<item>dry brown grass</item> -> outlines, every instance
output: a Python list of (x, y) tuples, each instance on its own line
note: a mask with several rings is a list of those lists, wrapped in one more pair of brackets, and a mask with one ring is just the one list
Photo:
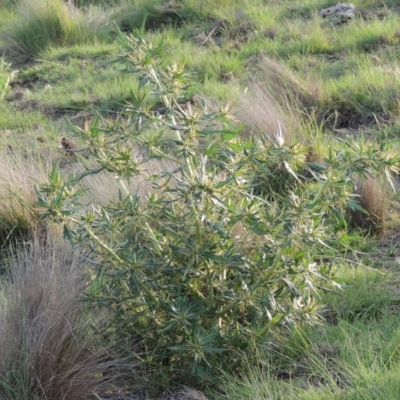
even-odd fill
[(391, 194), (387, 183), (379, 179), (368, 176), (365, 180), (357, 179), (355, 183), (355, 193), (360, 204), (369, 214), (366, 214), (360, 211), (350, 211), (350, 224), (355, 227), (360, 228), (365, 231), (372, 233), (380, 233), (384, 231), (389, 215), (389, 209)]
[(177, 398), (177, 399), (182, 400), (208, 400), (208, 397), (207, 397), (201, 392), (189, 387), (184, 387), (180, 392)]
[(39, 224), (39, 216), (33, 205), (37, 200), (34, 188), (35, 184), (46, 181), (47, 173), (51, 168), (52, 159), (41, 159), (36, 156), (24, 154), (23, 152), (13, 151), (2, 151), (0, 157), (0, 248), (4, 247), (18, 239), (26, 239), (32, 236), (33, 232), (37, 232)]
[[(10, 150), (0, 152), (0, 250), (20, 240), (29, 240), (42, 229), (40, 218), (40, 210), (34, 205), (37, 201), (37, 195), (34, 187), (48, 181), (48, 174), (51, 170), (54, 162), (61, 157), (55, 147), (54, 151), (49, 150), (44, 157), (26, 152)], [(82, 181), (82, 186), (88, 190), (87, 197), (97, 203), (105, 205), (113, 199), (118, 199), (118, 191), (121, 187), (112, 174), (106, 172), (89, 176)], [(142, 176), (132, 178), (127, 185), (132, 194), (143, 196), (148, 196), (152, 190), (151, 183)], [(158, 174), (162, 171), (171, 171), (177, 167), (168, 161), (150, 160), (143, 167), (147, 175)], [(83, 172), (84, 168), (68, 158), (67, 166), (61, 169), (65, 176), (71, 173)]]
[(290, 137), (287, 119), (283, 112), (272, 99), (270, 95), (264, 86), (255, 84), (250, 87), (248, 91), (243, 97), (237, 115), (238, 120), (244, 124), (245, 128), (243, 132), (246, 136), (255, 133), (261, 133), (269, 140), (274, 141), (278, 135), (282, 135), (286, 142)]
[(283, 138), (286, 143), (298, 139), (303, 139), (298, 137), (299, 126), (303, 117), (311, 115), (319, 102), (319, 90), (317, 86), (303, 80), (284, 65), (275, 60), (264, 57), (257, 63), (258, 71), (249, 86), (247, 93), (243, 97), (236, 117), (245, 124), (244, 134), (261, 133), (263, 138), (270, 140), (275, 140), (279, 137)]
[(285, 65), (275, 60), (265, 57), (263, 57), (259, 63), (259, 67), (260, 71), (257, 79), (264, 84), (274, 101), (289, 112), (306, 112), (315, 108), (320, 100), (320, 89), (317, 83), (312, 83), (302, 79), (298, 76)]
[[(83, 180), (81, 182), (83, 188), (87, 189), (87, 196), (92, 202), (104, 205), (108, 204), (109, 202), (118, 198), (118, 191), (121, 190), (121, 186), (111, 173), (107, 172), (100, 172), (100, 173), (88, 176)], [(152, 183), (141, 174), (130, 179), (129, 183), (125, 180), (124, 184), (128, 189), (132, 195), (137, 195), (141, 197), (147, 197), (153, 192)], [(164, 160), (156, 160), (154, 159), (147, 162), (143, 165), (143, 170), (146, 175), (157, 175), (164, 171), (172, 171), (177, 168), (177, 165), (170, 161)], [(72, 171), (76, 173), (83, 172), (83, 168), (80, 166), (73, 166)], [(161, 178), (158, 182), (161, 183)]]
[(19, 253), (12, 266), (9, 283), (3, 286), (3, 301), (0, 305), (0, 399), (21, 400), (44, 399), (49, 400), (94, 398), (92, 393), (101, 393), (110, 388), (112, 381), (112, 372), (117, 362), (107, 360), (110, 349), (106, 352), (99, 348), (96, 335), (88, 329), (90, 321), (95, 321), (93, 314), (89, 315), (84, 310), (83, 303), (76, 300), (84, 288), (85, 282), (77, 267), (77, 260), (67, 246), (48, 240), (46, 247), (42, 247), (36, 240)]

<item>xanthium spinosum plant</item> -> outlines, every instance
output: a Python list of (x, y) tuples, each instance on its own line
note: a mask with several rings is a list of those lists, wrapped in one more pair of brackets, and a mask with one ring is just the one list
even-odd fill
[[(350, 244), (351, 237), (347, 232), (345, 215), (348, 207), (360, 208), (353, 195), (353, 175), (398, 172), (399, 156), (392, 155), (388, 146), (368, 145), (346, 142), (343, 151), (331, 151), (326, 159), (319, 163), (307, 161), (308, 147), (300, 143), (285, 143), (278, 135), (276, 141), (268, 141), (256, 136), (244, 139), (227, 106), (211, 113), (204, 104), (193, 104), (186, 98), (188, 82), (184, 67), (177, 63), (167, 66), (163, 64), (164, 44), (147, 38), (139, 31), (129, 36), (119, 35), (122, 51), (116, 62), (124, 66), (124, 71), (136, 79), (139, 85), (117, 121), (107, 124), (98, 118), (84, 128), (73, 127), (74, 133), (86, 143), (86, 156), (81, 158), (85, 172), (65, 178), (55, 165), (47, 181), (37, 191), (43, 216), (63, 226), (66, 237), (77, 247), (88, 247), (97, 261), (96, 272), (86, 295), (89, 301), (112, 310), (115, 316), (110, 329), (132, 341), (141, 341), (147, 362), (164, 367), (172, 377), (205, 384), (215, 378), (215, 368), (234, 368), (239, 361), (238, 351), (253, 351), (272, 330), (291, 326), (299, 321), (314, 322), (318, 316), (317, 296), (319, 288), (338, 287), (328, 265), (319, 261)], [(81, 182), (88, 176), (102, 171), (113, 174), (121, 189), (107, 205), (85, 204)], [(131, 181), (139, 176), (151, 185), (150, 193), (141, 196)], [(156, 173), (149, 167), (155, 160), (168, 168)]]

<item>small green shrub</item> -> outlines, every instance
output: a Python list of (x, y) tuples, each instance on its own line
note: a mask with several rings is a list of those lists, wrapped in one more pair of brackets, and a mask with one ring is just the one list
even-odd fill
[[(366, 170), (398, 170), (399, 157), (389, 157), (385, 148), (362, 148), (351, 143), (342, 151), (330, 150), (324, 162), (306, 162), (307, 148), (299, 143), (287, 143), (279, 134), (275, 140), (263, 140), (261, 136), (240, 137), (240, 127), (235, 126), (226, 107), (215, 113), (183, 101), (187, 83), (184, 68), (177, 64), (163, 66), (163, 42), (148, 41), (139, 33), (127, 37), (120, 35), (123, 52), (116, 62), (124, 65), (126, 72), (138, 76), (138, 88), (114, 125), (102, 125), (99, 119), (82, 129), (73, 127), (75, 134), (85, 141), (92, 160), (86, 171), (75, 176), (63, 177), (55, 165), (46, 184), (41, 185), (38, 194), (43, 216), (63, 226), (65, 236), (77, 247), (88, 247), (95, 254), (98, 265), (96, 275), (87, 290), (87, 298), (99, 306), (111, 309), (116, 317), (107, 330), (127, 339), (125, 350), (129, 351), (129, 343), (142, 343), (142, 360), (165, 371), (170, 379), (205, 385), (215, 380), (217, 369), (233, 370), (241, 361), (238, 350), (251, 352), (259, 346), (272, 329), (291, 326), (299, 321), (314, 322), (319, 314), (315, 298), (318, 288), (335, 283), (328, 266), (318, 261), (349, 244), (345, 215), (348, 207), (359, 207), (352, 197), (354, 174), (363, 175)], [(78, 183), (87, 176), (101, 171), (113, 174), (121, 188), (115, 199), (104, 205), (92, 203), (89, 209), (83, 205), (84, 192)], [(140, 187), (132, 188), (130, 181), (139, 177), (154, 188), (148, 196), (139, 196)], [(148, 166), (155, 160), (169, 161), (170, 168), (158, 173)], [(89, 165), (85, 157), (82, 162)]]

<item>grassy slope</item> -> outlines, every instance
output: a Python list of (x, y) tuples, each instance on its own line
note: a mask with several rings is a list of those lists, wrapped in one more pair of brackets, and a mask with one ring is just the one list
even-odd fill
[[(400, 10), (395, 1), (354, 1), (359, 12), (355, 20), (345, 25), (336, 25), (319, 17), (318, 10), (335, 2), (313, 0), (303, 1), (264, 2), (256, 0), (246, 2), (227, 0), (218, 2), (183, 0), (181, 9), (168, 13), (148, 9), (144, 0), (81, 10), (82, 15), (90, 15), (93, 22), (107, 15), (128, 30), (141, 22), (142, 12), (151, 12), (148, 21), (151, 35), (163, 37), (169, 49), (168, 59), (186, 63), (190, 72), (194, 73), (192, 91), (205, 97), (234, 103), (238, 108), (243, 104), (244, 92), (255, 75), (262, 82), (263, 71), (257, 60), (262, 56), (277, 60), (302, 85), (312, 101), (305, 104), (304, 112), (312, 116), (299, 132), (289, 124), (289, 135), (315, 140), (313, 144), (322, 158), (333, 135), (357, 137), (362, 140), (400, 139), (400, 121), (398, 63), (400, 56)], [(394, 199), (391, 219), (384, 237), (361, 246), (352, 263), (333, 259), (333, 264), (349, 289), (340, 295), (324, 295), (320, 301), (326, 304), (327, 324), (314, 329), (304, 328), (293, 334), (274, 338), (266, 352), (259, 354), (261, 369), (252, 367), (240, 378), (227, 376), (223, 390), (228, 399), (399, 399), (400, 386), (397, 378), (400, 367), (398, 306), (399, 292), (397, 287), (400, 249), (396, 239), (398, 200)], [(68, 133), (65, 115), (78, 124), (88, 121), (98, 112), (111, 118), (129, 98), (130, 89), (137, 85), (109, 63), (118, 52), (111, 23), (108, 33), (92, 22), (93, 35), (82, 37), (70, 35), (67, 41), (50, 42), (27, 60), (26, 53), (8, 52), (5, 56), (19, 72), (5, 101), (0, 104), (0, 153), (26, 158), (31, 162), (46, 165), (48, 160), (65, 157), (57, 147), (60, 137)], [(12, 21), (18, 21), (20, 11), (9, 1), (0, 6), (0, 31), (7, 32)], [(14, 174), (40, 178), (39, 168), (27, 172), (20, 164), (15, 163)], [(228, 20), (217, 35), (210, 34), (216, 21)], [(4, 47), (13, 50), (7, 35), (2, 39)], [(2, 216), (6, 221), (10, 209), (3, 205)], [(221, 399), (214, 389), (208, 396)], [(3, 171), (2, 179), (9, 179)], [(163, 1), (152, 1), (157, 6)]]

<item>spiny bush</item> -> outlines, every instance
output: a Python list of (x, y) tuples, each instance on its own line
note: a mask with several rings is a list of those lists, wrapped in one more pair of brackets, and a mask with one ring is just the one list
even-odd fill
[[(73, 127), (74, 133), (87, 143), (86, 151), (98, 165), (77, 175), (65, 177), (54, 167), (47, 181), (37, 191), (43, 217), (62, 225), (66, 236), (76, 248), (87, 247), (100, 259), (94, 279), (88, 287), (87, 298), (94, 303), (113, 311), (115, 318), (109, 329), (126, 338), (127, 350), (130, 342), (143, 342), (144, 362), (165, 371), (171, 379), (204, 385), (214, 381), (220, 368), (231, 370), (241, 363), (238, 350), (251, 352), (261, 344), (272, 329), (291, 326), (300, 321), (314, 322), (319, 315), (315, 298), (318, 288), (335, 283), (329, 267), (319, 261), (350, 243), (345, 216), (347, 208), (359, 206), (352, 198), (354, 174), (363, 175), (366, 170), (398, 170), (400, 157), (391, 157), (384, 148), (374, 151), (349, 144), (343, 151), (331, 151), (323, 162), (307, 163), (306, 158), (308, 149), (299, 143), (286, 144), (282, 135), (271, 141), (259, 137), (241, 138), (239, 127), (233, 123), (228, 107), (215, 113), (183, 101), (187, 87), (184, 68), (177, 63), (163, 66), (163, 42), (147, 41), (139, 31), (130, 36), (118, 35), (123, 49), (116, 62), (125, 65), (125, 71), (138, 77), (139, 86), (114, 127), (104, 127), (98, 119), (83, 129)], [(115, 199), (104, 205), (91, 204), (90, 210), (82, 204), (83, 191), (78, 184), (86, 176), (105, 171), (113, 175), (121, 187)], [(137, 189), (130, 189), (130, 181), (138, 176), (152, 184), (153, 192), (146, 196), (140, 196)], [(154, 160), (171, 160), (173, 167), (158, 173), (147, 167)]]

